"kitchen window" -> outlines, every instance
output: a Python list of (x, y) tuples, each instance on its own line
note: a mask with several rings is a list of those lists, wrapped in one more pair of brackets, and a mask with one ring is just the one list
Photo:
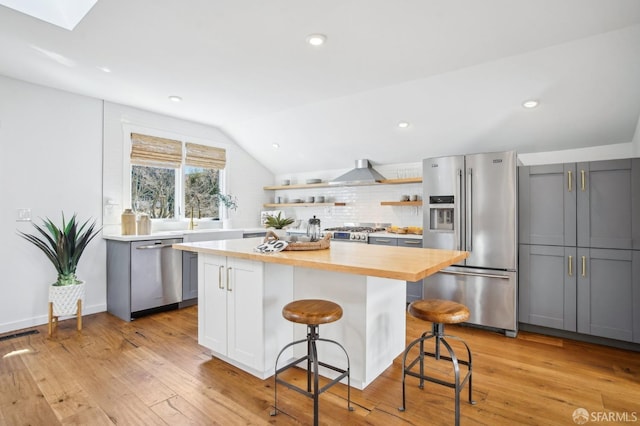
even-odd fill
[(188, 218), (206, 218), (219, 219), (221, 215), (220, 210), (222, 188), (223, 170), (226, 165), (226, 150), (221, 148), (136, 133), (131, 133), (131, 205), (136, 212), (146, 213), (153, 219)]

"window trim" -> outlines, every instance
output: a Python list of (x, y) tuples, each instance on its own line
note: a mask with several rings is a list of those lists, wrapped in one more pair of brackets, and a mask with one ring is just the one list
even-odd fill
[[(219, 169), (219, 185), (220, 189), (223, 193), (227, 193), (227, 171), (229, 164), (229, 145), (225, 143), (221, 143), (213, 140), (176, 132), (129, 123), (122, 123), (123, 139), (123, 164), (122, 189), (124, 208), (134, 208), (131, 205), (131, 163), (130, 155), (131, 151), (131, 133), (136, 133), (156, 137), (177, 140), (183, 143), (183, 156), (181, 164), (177, 169), (176, 178), (176, 216), (172, 218), (160, 219), (153, 219), (156, 221), (188, 221), (184, 197), (184, 168), (187, 142), (209, 146), (226, 150), (226, 167), (223, 169)], [(224, 206), (220, 206), (220, 221), (229, 217), (228, 209)]]

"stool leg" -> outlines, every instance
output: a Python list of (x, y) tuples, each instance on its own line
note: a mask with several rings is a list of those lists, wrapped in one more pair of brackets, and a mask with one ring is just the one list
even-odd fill
[(319, 369), (316, 342), (315, 340), (311, 340), (311, 350), (310, 357), (312, 358), (313, 370), (313, 390), (314, 412), (314, 426), (318, 426), (319, 402), (319, 376), (318, 371)]
[(445, 346), (448, 351), (454, 368), (454, 372), (455, 408), (455, 425), (458, 426), (460, 422), (460, 403), (459, 398), (460, 390), (460, 375), (459, 364), (456, 356), (453, 350), (449, 344), (444, 337), (440, 337), (441, 343)]
[(269, 414), (272, 416), (276, 416), (278, 412), (277, 405), (277, 393), (278, 371), (279, 371), (278, 366), (279, 360), (282, 354), (290, 347), (303, 342), (308, 341), (305, 339), (302, 339), (295, 341), (288, 344), (283, 347), (276, 358), (274, 372), (275, 370), (274, 379), (274, 410)]
[(402, 379), (402, 406), (397, 409), (400, 411), (405, 411), (406, 403), (405, 405), (406, 399), (405, 385), (406, 379), (406, 374), (407, 370), (406, 363), (407, 358), (411, 350), (416, 344), (420, 343), (421, 355), (422, 357), (423, 353), (423, 343), (425, 339), (432, 337), (425, 333), (420, 338), (416, 339), (409, 344), (405, 350), (403, 355), (402, 370), (403, 374)]

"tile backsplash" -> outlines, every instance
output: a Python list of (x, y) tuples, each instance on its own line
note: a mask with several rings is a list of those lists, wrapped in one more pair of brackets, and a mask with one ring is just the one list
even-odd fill
[[(403, 195), (417, 195), (420, 201), (422, 197), (422, 183), (413, 183), (409, 184), (386, 184), (355, 186), (333, 186), (321, 188), (289, 189), (282, 189), (272, 190), (271, 203), (278, 196), (283, 204), (293, 199), (300, 199), (304, 202), (307, 197), (323, 196), (326, 203), (331, 202), (347, 203), (343, 206), (282, 207), (287, 216), (295, 218), (305, 224), (314, 216), (321, 219), (323, 228), (342, 225), (346, 223), (358, 222), (389, 223), (400, 226), (422, 226), (422, 206), (381, 206), (382, 201), (400, 201)], [(397, 165), (393, 168), (381, 166), (375, 168), (386, 177), (390, 179), (420, 176), (421, 172), (420, 164)], [(294, 175), (279, 177), (276, 184), (280, 184), (282, 179), (290, 179), (292, 183), (304, 183), (306, 179), (317, 176)], [(319, 176), (325, 182), (332, 179), (325, 176)]]

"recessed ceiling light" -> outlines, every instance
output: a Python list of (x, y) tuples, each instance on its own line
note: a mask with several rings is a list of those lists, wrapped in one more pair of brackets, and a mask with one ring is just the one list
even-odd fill
[(401, 128), (408, 128), (410, 125), (410, 123), (406, 121), (401, 121), (398, 123), (398, 127)]
[(274, 149), (279, 149), (280, 147), (281, 146), (277, 143), (273, 143), (272, 146)]
[(327, 37), (325, 35), (321, 34), (311, 34), (306, 37), (306, 42), (313, 46), (319, 46), (325, 43)]
[(539, 101), (535, 100), (528, 100), (524, 102), (523, 102), (522, 106), (525, 108), (530, 109), (535, 108), (539, 105)]
[(182, 101), (182, 98), (179, 96), (178, 96), (172, 95), (174, 96), (169, 96), (169, 98), (172, 102), (176, 102), (177, 103)]

